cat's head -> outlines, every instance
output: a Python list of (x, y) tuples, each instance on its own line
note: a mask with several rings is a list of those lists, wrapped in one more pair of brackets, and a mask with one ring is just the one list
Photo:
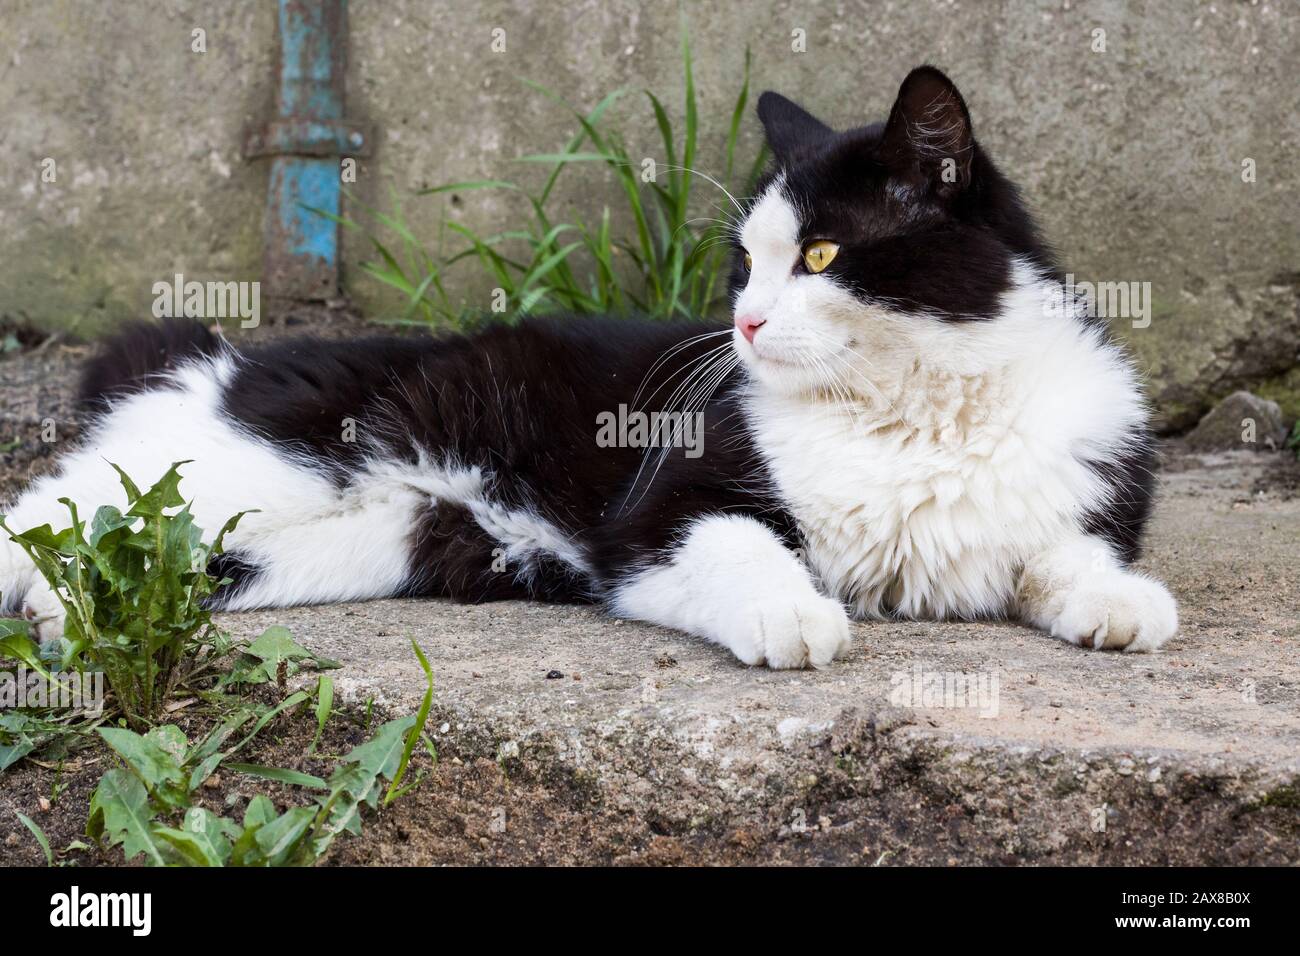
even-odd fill
[(788, 392), (824, 388), (829, 377), (855, 391), (885, 370), (907, 367), (927, 351), (960, 348), (966, 327), (997, 317), (1019, 261), (1050, 270), (1049, 256), (1012, 185), (998, 172), (976, 142), (964, 98), (941, 71), (925, 65), (905, 78), (886, 122), (837, 132), (779, 94), (764, 92), (757, 107), (774, 160), (739, 225), (731, 283), (735, 348), (759, 381)]

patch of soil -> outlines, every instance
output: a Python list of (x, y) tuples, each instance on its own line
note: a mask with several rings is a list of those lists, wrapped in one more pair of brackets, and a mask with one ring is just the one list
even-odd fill
[(1267, 468), (1255, 481), (1251, 490), (1254, 495), (1264, 494), (1276, 496), (1282, 500), (1290, 500), (1300, 497), (1300, 459), (1288, 450), (1274, 454)]
[[(120, 849), (67, 849), (75, 841), (89, 843), (85, 830), (91, 796), (104, 772), (119, 764), (113, 752), (99, 742), (78, 751), (61, 764), (28, 758), (0, 774), (0, 859), (10, 865), (44, 865), (44, 857), (37, 843), (15, 815), (15, 810), (30, 817), (44, 830), (57, 860), (76, 865), (126, 865)], [(286, 768), (326, 778), (338, 764), (336, 759), (364, 741), (388, 717), (376, 709), (368, 720), (362, 710), (338, 709), (331, 715), (315, 751), (308, 753), (317, 725), (308, 705), (296, 713), (283, 715), (265, 728), (233, 761)], [(311, 793), (303, 788), (288, 786), (220, 768), (196, 793), (195, 803), (215, 813), (239, 820), (252, 796), (266, 794), (280, 810), (311, 803)], [(198, 742), (218, 721), (212, 713), (193, 714), (182, 710), (167, 721), (181, 727), (192, 744)], [(407, 782), (431, 770), (432, 760), (420, 749), (416, 749), (408, 773)], [(268, 705), (275, 702), (275, 692), (263, 690), (255, 696)]]
[[(327, 865), (563, 864), (613, 862), (623, 858), (633, 859), (653, 844), (655, 835), (644, 822), (606, 813), (569, 793), (557, 793), (535, 782), (516, 782), (494, 761), (442, 752), (436, 765), (422, 747), (416, 747), (405, 783), (421, 778), (419, 785), (387, 808), (364, 810), (362, 836), (340, 838), (322, 862)], [(101, 777), (117, 760), (102, 744), (79, 751), (61, 765), (27, 759), (0, 774), (0, 860), (6, 865), (44, 866), (43, 852), (14, 812), (29, 815), (45, 832), (58, 862), (78, 866), (142, 865), (142, 856), (128, 864), (119, 848), (69, 848), (74, 842), (91, 843), (84, 833), (91, 797)], [(344, 708), (332, 714), (314, 754), (306, 754), (317, 728), (309, 707), (273, 721), (235, 760), (328, 777), (338, 758), (367, 739), (388, 716), (375, 710), (368, 719), (361, 708)], [(196, 794), (196, 805), (238, 820), (255, 794), (266, 794), (279, 811), (311, 803), (311, 791), (221, 769)], [(194, 743), (215, 723), (213, 716), (179, 714), (174, 720)]]
[(0, 355), (0, 503), (9, 500), (34, 478), (52, 470), (55, 455), (79, 434), (74, 398), (79, 365), (90, 352), (89, 347), (62, 342), (56, 336), (37, 340), (29, 336), (19, 339), (23, 346)]
[(35, 348), (50, 338), (49, 334), (26, 322), (6, 314), (0, 314), (0, 354)]

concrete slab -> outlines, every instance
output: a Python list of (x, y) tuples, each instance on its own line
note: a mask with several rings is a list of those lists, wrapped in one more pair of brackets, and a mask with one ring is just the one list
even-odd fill
[[(1167, 581), (1181, 602), (1182, 635), (1161, 652), (1148, 655), (1084, 652), (1021, 627), (999, 623), (875, 623), (856, 626), (854, 652), (827, 671), (791, 673), (745, 668), (720, 649), (667, 630), (608, 619), (593, 609), (509, 603), (470, 607), (432, 601), (391, 601), (222, 616), (224, 626), (250, 637), (271, 623), (285, 624), (309, 647), (344, 663), (335, 680), (344, 697), (411, 709), (425, 686), (409, 644), (415, 638), (427, 652), (437, 675), (436, 739), (445, 755), (495, 759), (512, 778), (538, 781), (600, 814), (646, 819), (654, 833), (686, 841), (691, 859), (714, 860), (742, 834), (753, 858), (886, 862), (1035, 862), (1300, 863), (1300, 500), (1270, 477), (1278, 462), (1241, 454), (1209, 458), (1176, 457), (1165, 476), (1145, 567)], [(952, 681), (954, 675), (972, 675), (985, 696), (971, 701), (910, 699), (914, 682)]]

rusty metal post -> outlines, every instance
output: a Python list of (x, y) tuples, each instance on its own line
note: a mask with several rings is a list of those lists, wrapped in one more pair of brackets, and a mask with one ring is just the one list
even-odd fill
[(328, 217), (340, 215), (340, 157), (365, 155), (369, 146), (369, 133), (359, 125), (344, 120), (347, 24), (346, 0), (278, 0), (279, 43), (277, 109), (274, 121), (245, 135), (245, 158), (272, 156), (265, 235), (263, 284), (270, 296), (316, 301), (336, 296), (338, 288), (338, 225)]

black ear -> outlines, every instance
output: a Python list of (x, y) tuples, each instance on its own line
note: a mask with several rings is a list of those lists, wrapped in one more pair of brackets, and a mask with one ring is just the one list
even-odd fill
[(779, 165), (785, 166), (802, 152), (815, 146), (833, 134), (833, 130), (793, 102), (777, 93), (769, 91), (761, 95), (758, 102), (757, 111), (764, 128), (767, 141)]
[(932, 66), (923, 66), (913, 70), (902, 83), (882, 138), (883, 157), (894, 175), (912, 187), (931, 191), (940, 196), (951, 196), (970, 184), (974, 142), (969, 113), (960, 92), (948, 77)]

